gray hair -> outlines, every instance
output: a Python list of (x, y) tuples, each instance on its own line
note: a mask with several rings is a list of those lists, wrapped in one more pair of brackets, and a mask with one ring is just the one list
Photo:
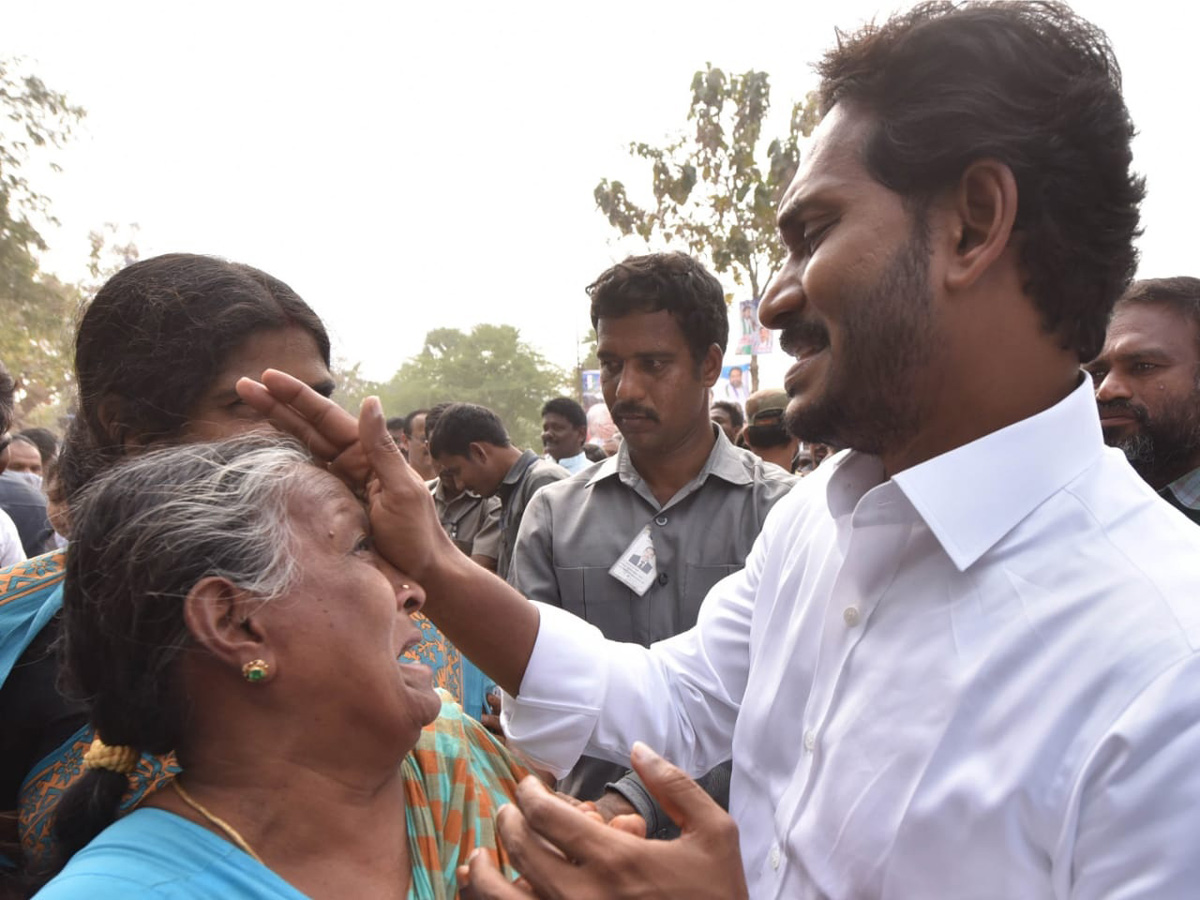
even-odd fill
[(69, 550), (64, 595), (64, 677), (69, 688), (90, 701), (93, 722), (108, 743), (132, 745), (156, 753), (175, 748), (185, 718), (174, 665), (181, 650), (192, 642), (183, 615), (183, 600), (200, 579), (216, 575), (268, 602), (287, 593), (299, 574), (293, 530), (288, 518), (288, 501), (313, 461), (300, 444), (276, 434), (254, 433), (214, 443), (181, 445), (153, 451), (126, 461), (93, 481), (72, 507), (75, 526)]

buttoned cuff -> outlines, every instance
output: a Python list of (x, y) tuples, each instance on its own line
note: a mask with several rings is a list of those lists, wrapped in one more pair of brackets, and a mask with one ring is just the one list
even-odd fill
[(592, 735), (607, 690), (609, 665), (606, 641), (599, 630), (585, 621), (557, 607), (535, 602), (540, 616), (539, 630), (517, 698), (502, 692), (501, 724), (512, 745), (539, 767), (547, 769), (557, 777), (565, 776), (578, 760)]

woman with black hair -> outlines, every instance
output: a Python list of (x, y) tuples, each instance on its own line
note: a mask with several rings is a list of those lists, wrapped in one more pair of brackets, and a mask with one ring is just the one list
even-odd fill
[[(67, 500), (113, 464), (148, 447), (214, 437), (267, 427), (262, 417), (239, 400), (233, 388), (238, 378), (276, 365), (327, 397), (332, 391), (329, 338), (319, 318), (289, 286), (258, 269), (199, 255), (171, 254), (137, 262), (111, 277), (84, 311), (75, 340), (75, 360), (79, 405), (58, 462), (56, 492)], [(51, 647), (58, 634), (65, 551), (59, 550), (0, 571), (0, 757), (0, 892), (24, 893), (55, 857), (51, 824), (58, 797), (81, 773), (81, 760), (93, 737), (83, 710), (56, 690), (57, 662)], [(161, 779), (172, 761), (148, 756), (138, 762), (138, 775), (126, 800), (131, 804)]]

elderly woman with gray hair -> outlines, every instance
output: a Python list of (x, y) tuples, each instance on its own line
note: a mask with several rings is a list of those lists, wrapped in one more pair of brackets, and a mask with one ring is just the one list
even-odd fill
[[(260, 433), (211, 444), (191, 444), (147, 453), (100, 477), (72, 508), (76, 526), (69, 552), (63, 602), (64, 679), (86, 702), (99, 738), (86, 758), (87, 772), (60, 802), (57, 818), (60, 843), (74, 858), (37, 896), (50, 899), (114, 897), (449, 897), (455, 894), (454, 869), (479, 847), (512, 874), (494, 836), (493, 817), (525, 772), (485, 730), (433, 690), (429, 669), (397, 661), (420, 637), (411, 617), (424, 603), (422, 587), (376, 554), (365, 504), (295, 442)], [(130, 771), (143, 753), (176, 752), (183, 773), (128, 815), (115, 819)]]

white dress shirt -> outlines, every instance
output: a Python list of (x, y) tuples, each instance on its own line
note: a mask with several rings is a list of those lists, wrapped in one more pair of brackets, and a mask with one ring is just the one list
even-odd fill
[(1104, 448), (1091, 386), (1085, 381), (1062, 403), (1025, 420), (884, 480), (879, 459), (851, 452), (829, 460), (774, 507), (744, 569), (715, 585), (694, 629), (648, 648), (605, 642), (593, 627), (561, 610), (540, 606), (541, 630), (517, 700), (505, 697), (505, 724), (517, 747), (560, 774), (582, 753), (626, 760), (633, 741), (642, 739), (694, 774), (733, 755), (731, 811), (739, 826), (743, 861), (752, 898), (1196, 898), (1200, 889), (1200, 530), (1153, 493), (1115, 450)]
[(0, 568), (5, 568), (27, 559), (17, 528), (7, 513), (0, 509)]

